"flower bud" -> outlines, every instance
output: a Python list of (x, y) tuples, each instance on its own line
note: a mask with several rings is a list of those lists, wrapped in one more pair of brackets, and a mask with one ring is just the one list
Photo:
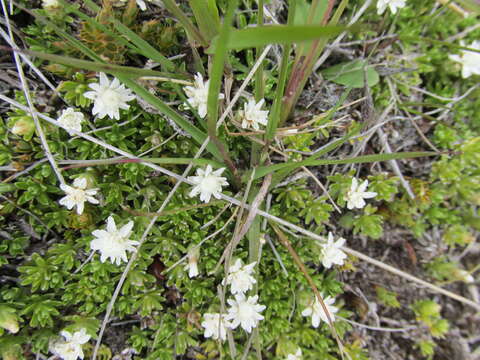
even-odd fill
[(186, 268), (184, 269), (189, 271), (189, 277), (191, 278), (195, 277), (199, 275), (198, 264), (198, 259), (200, 254), (200, 250), (199, 247), (194, 247), (189, 250), (187, 254), (188, 258), (188, 264), (184, 267)]
[(14, 125), (11, 130), (13, 134), (21, 136), (30, 136), (34, 133), (35, 129), (35, 125), (32, 119), (27, 117), (22, 117), (14, 123)]
[(88, 189), (97, 187), (96, 186), (96, 178), (95, 174), (91, 171), (86, 171), (78, 176), (78, 178), (85, 178), (87, 183), (87, 184), (86, 188)]
[(0, 327), (1, 327), (7, 330), (11, 333), (15, 334), (19, 331), (19, 327), (17, 319), (17, 315), (15, 313), (15, 309), (5, 306), (0, 306)]
[(45, 10), (50, 11), (59, 9), (62, 6), (58, 0), (42, 0), (42, 6), (44, 9)]
[(473, 276), (467, 271), (462, 269), (455, 269), (454, 274), (455, 278), (468, 284), (470, 284), (474, 282), (475, 280)]

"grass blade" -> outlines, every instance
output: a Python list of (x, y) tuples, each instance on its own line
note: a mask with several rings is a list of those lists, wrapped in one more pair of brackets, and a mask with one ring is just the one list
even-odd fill
[(218, 35), (220, 28), (220, 20), (216, 4), (214, 0), (189, 0), (190, 7), (195, 17), (195, 19), (204, 38), (209, 42), (216, 36)]
[(238, 172), (224, 145), (219, 140), (216, 135), (217, 131), (218, 110), (219, 96), (221, 89), (224, 67), (228, 50), (226, 45), (228, 41), (231, 31), (231, 25), (237, 4), (238, 0), (230, 0), (218, 40), (219, 45), (216, 50), (215, 54), (213, 58), (213, 62), (208, 92), (207, 107), (208, 120), (207, 121), (208, 133), (213, 143), (215, 143), (221, 154), (225, 163), (234, 176), (236, 186), (240, 187), (240, 177), (238, 176)]
[[(283, 101), (283, 97), (287, 80), (287, 77), (291, 44), (286, 44), (283, 53), (282, 57), (279, 77), (275, 97), (274, 104), (273, 104), (266, 130), (265, 140), (268, 144), (274, 137), (277, 129), (279, 125), (281, 116), (280, 113)], [(296, 8), (296, 0), (290, 2), (290, 7), (289, 12), (288, 25), (292, 24), (295, 18)]]
[[(440, 155), (435, 152), (398, 152), (400, 153), (384, 154), (377, 154), (360, 156), (351, 158), (339, 159), (329, 159), (321, 160), (309, 159), (297, 162), (289, 162), (267, 166), (261, 166), (256, 169), (254, 180), (279, 170), (287, 170), (292, 171), (302, 166), (316, 166), (329, 165), (342, 164), (367, 163), (385, 161), (398, 159), (402, 159)], [(246, 177), (250, 175), (248, 171), (244, 176)]]
[[(123, 36), (115, 36), (116, 39), (120, 39), (121, 43), (123, 43), (135, 52), (136, 52), (162, 65), (167, 70), (172, 70), (175, 68), (175, 64), (164, 56), (146, 41), (118, 20), (112, 17), (109, 18), (115, 27)], [(102, 9), (91, 0), (84, 0), (85, 4), (94, 12), (98, 12)], [(80, 17), (84, 18), (95, 26), (101, 25), (97, 21), (93, 20), (84, 14), (75, 9), (73, 11)], [(124, 38), (128, 39), (130, 42), (124, 40)]]
[[(198, 144), (202, 144), (208, 136), (196, 127), (186, 120), (179, 114), (166, 104), (139, 84), (127, 77), (123, 77), (119, 76), (118, 78), (127, 86), (152, 105), (166, 116), (173, 120), (178, 125), (192, 136)], [(207, 149), (218, 161), (223, 159), (217, 147), (212, 143), (207, 144)]]
[(171, 12), (183, 26), (189, 35), (196, 41), (206, 48), (209, 44), (199, 31), (197, 27), (195, 27), (191, 21), (183, 11), (179, 7), (174, 0), (163, 0), (163, 3), (167, 10)]
[[(257, 27), (233, 31), (227, 45), (229, 49), (240, 49), (263, 46), (274, 43), (277, 44), (291, 44), (323, 38), (328, 38), (337, 35), (346, 30), (354, 30), (353, 27), (340, 26), (336, 25), (335, 26), (305, 25), (300, 26), (290, 25), (271, 25), (267, 26)], [(218, 38), (215, 43), (215, 47), (220, 46)]]
[[(22, 50), (23, 53), (70, 67), (83, 69), (98, 72), (103, 72), (117, 75), (121, 74), (130, 78), (136, 78), (144, 76), (153, 76), (176, 79), (187, 79), (187, 76), (179, 76), (175, 74), (140, 68), (110, 64), (99, 61), (94, 61), (82, 60), (70, 57), (38, 52), (30, 50)], [(1, 47), (5, 49), (9, 48)]]

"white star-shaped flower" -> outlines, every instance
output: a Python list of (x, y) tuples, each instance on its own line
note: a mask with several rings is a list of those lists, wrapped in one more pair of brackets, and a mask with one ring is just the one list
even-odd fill
[(93, 240), (90, 245), (92, 250), (100, 250), (100, 261), (105, 262), (109, 257), (111, 262), (120, 265), (122, 261), (128, 262), (126, 251), (135, 252), (135, 247), (139, 242), (128, 239), (131, 234), (134, 223), (130, 221), (118, 230), (113, 217), (109, 216), (107, 220), (107, 225), (106, 230), (96, 230), (91, 233), (97, 238)]
[(58, 122), (66, 128), (66, 130), (69, 134), (70, 135), (75, 135), (69, 130), (75, 130), (80, 132), (81, 130), (81, 124), (84, 120), (84, 115), (80, 112), (76, 112), (74, 108), (68, 108), (64, 110), (63, 109), (62, 113), (58, 119)]
[[(199, 115), (202, 119), (206, 117), (207, 111), (207, 104), (208, 96), (209, 80), (204, 82), (203, 77), (199, 72), (194, 77), (194, 86), (185, 86), (184, 90), (187, 96), (187, 101), (190, 105), (192, 107), (197, 109)], [(221, 92), (218, 97), (218, 98), (223, 100), (224, 96)]]
[(335, 242), (333, 235), (330, 231), (328, 235), (327, 243), (322, 244), (322, 265), (327, 269), (331, 268), (333, 264), (339, 265), (343, 265), (344, 261), (348, 256), (340, 249), (345, 244), (346, 240), (344, 238), (340, 238)]
[(396, 15), (397, 10), (403, 8), (406, 4), (406, 0), (378, 0), (377, 3), (377, 12), (379, 15), (383, 14), (387, 7), (389, 7), (391, 12)]
[(253, 296), (246, 299), (245, 295), (242, 293), (235, 295), (235, 300), (231, 299), (226, 300), (230, 306), (226, 319), (231, 321), (230, 328), (235, 329), (240, 325), (243, 329), (249, 333), (258, 325), (259, 321), (263, 320), (264, 318), (260, 313), (267, 307), (264, 305), (257, 304), (258, 299), (258, 295)]
[(217, 170), (213, 171), (211, 165), (207, 165), (205, 170), (198, 168), (196, 172), (196, 176), (192, 176), (188, 177), (188, 180), (194, 183), (194, 186), (189, 194), (190, 198), (200, 194), (200, 200), (206, 203), (210, 201), (212, 194), (215, 198), (220, 199), (220, 195), (222, 191), (222, 186), (228, 186), (227, 178), (219, 176), (224, 172), (225, 168), (221, 168)]
[[(480, 75), (480, 53), (466, 50), (461, 50), (461, 55), (450, 55), (449, 58), (454, 61), (460, 63), (462, 66), (462, 77), (467, 78), (473, 75)], [(461, 41), (460, 43), (462, 46), (472, 48), (480, 51), (480, 41), (476, 40), (470, 46), (466, 46), (465, 42)]]
[(204, 316), (204, 320), (200, 325), (205, 329), (204, 334), (204, 338), (211, 338), (215, 340), (219, 339), (223, 341), (226, 340), (226, 330), (229, 326), (229, 322), (225, 319), (225, 314), (213, 313), (205, 313)]
[(301, 348), (298, 348), (295, 354), (288, 354), (287, 359), (288, 360), (301, 360), (302, 358), (302, 352)]
[(253, 273), (256, 262), (252, 262), (251, 264), (243, 265), (241, 260), (237, 259), (234, 265), (230, 266), (228, 272), (227, 276), (222, 283), (225, 285), (231, 285), (231, 290), (232, 294), (244, 293), (249, 290), (251, 290), (256, 282), (255, 278), (251, 274)]
[(198, 264), (199, 252), (199, 248), (197, 247), (192, 249), (188, 251), (187, 256), (188, 262), (186, 266), (185, 265), (185, 270), (188, 270), (190, 279), (199, 275)]
[(100, 73), (100, 79), (99, 83), (93, 83), (88, 85), (93, 91), (84, 92), (84, 96), (89, 99), (94, 100), (94, 106), (92, 110), (92, 115), (97, 115), (101, 119), (107, 116), (113, 119), (119, 120), (120, 118), (119, 110), (122, 109), (128, 110), (130, 106), (127, 103), (135, 98), (130, 89), (128, 89), (115, 78), (110, 82), (105, 73)]
[(240, 118), (242, 121), (242, 128), (252, 128), (255, 130), (259, 130), (259, 123), (266, 126), (268, 122), (268, 117), (269, 111), (265, 110), (260, 110), (264, 103), (264, 99), (261, 99), (257, 104), (254, 99), (249, 99), (247, 103), (244, 104), (244, 110), (240, 110), (239, 113)]
[(60, 205), (66, 206), (70, 210), (76, 205), (77, 214), (80, 215), (84, 212), (84, 203), (87, 201), (93, 204), (97, 204), (100, 202), (93, 197), (96, 195), (99, 189), (97, 188), (87, 189), (87, 180), (84, 176), (74, 179), (73, 186), (69, 186), (65, 184), (61, 184), (60, 187), (66, 194), (66, 196), (59, 200)]
[(363, 199), (373, 198), (378, 194), (375, 192), (366, 192), (368, 185), (368, 180), (366, 180), (360, 185), (358, 185), (358, 181), (355, 177), (352, 178), (352, 182), (350, 190), (346, 193), (345, 199), (347, 202), (347, 208), (351, 210), (355, 208), (362, 208), (367, 204)]
[(76, 332), (72, 335), (69, 331), (62, 331), (61, 334), (64, 338), (64, 340), (60, 340), (52, 343), (50, 347), (50, 351), (61, 358), (65, 360), (77, 360), (77, 358), (84, 359), (84, 354), (82, 349), (82, 345), (86, 343), (90, 340), (90, 336), (86, 332), (86, 331), (83, 327), (81, 330)]
[[(322, 306), (315, 296), (315, 300), (313, 304), (305, 308), (302, 313), (303, 317), (312, 316), (312, 326), (316, 328), (319, 326), (321, 320), (328, 323), (328, 318)], [(329, 296), (323, 299), (324, 303), (330, 316), (331, 321), (333, 322), (335, 318), (334, 319), (334, 314), (338, 311), (337, 307), (333, 306), (335, 300)]]

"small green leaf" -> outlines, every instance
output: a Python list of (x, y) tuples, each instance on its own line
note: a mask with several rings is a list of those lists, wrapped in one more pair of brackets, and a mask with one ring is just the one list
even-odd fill
[(376, 85), (379, 81), (379, 76), (372, 65), (367, 65), (366, 60), (354, 60), (354, 61), (342, 63), (331, 67), (323, 71), (322, 72), (326, 79), (334, 82), (338, 84), (348, 86), (354, 88), (363, 88), (365, 85), (365, 75), (366, 77), (366, 82), (369, 87)]

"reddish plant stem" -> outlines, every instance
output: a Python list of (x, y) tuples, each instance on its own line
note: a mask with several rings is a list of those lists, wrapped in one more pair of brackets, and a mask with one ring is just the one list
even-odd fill
[[(279, 124), (283, 124), (289, 116), (294, 105), (298, 99), (299, 95), (311, 73), (318, 49), (321, 40), (315, 40), (312, 44), (310, 51), (306, 57), (303, 55), (295, 60), (290, 79), (287, 85), (283, 102), (282, 118)], [(330, 18), (336, 0), (328, 0), (328, 6), (322, 19), (321, 25), (326, 25)]]

